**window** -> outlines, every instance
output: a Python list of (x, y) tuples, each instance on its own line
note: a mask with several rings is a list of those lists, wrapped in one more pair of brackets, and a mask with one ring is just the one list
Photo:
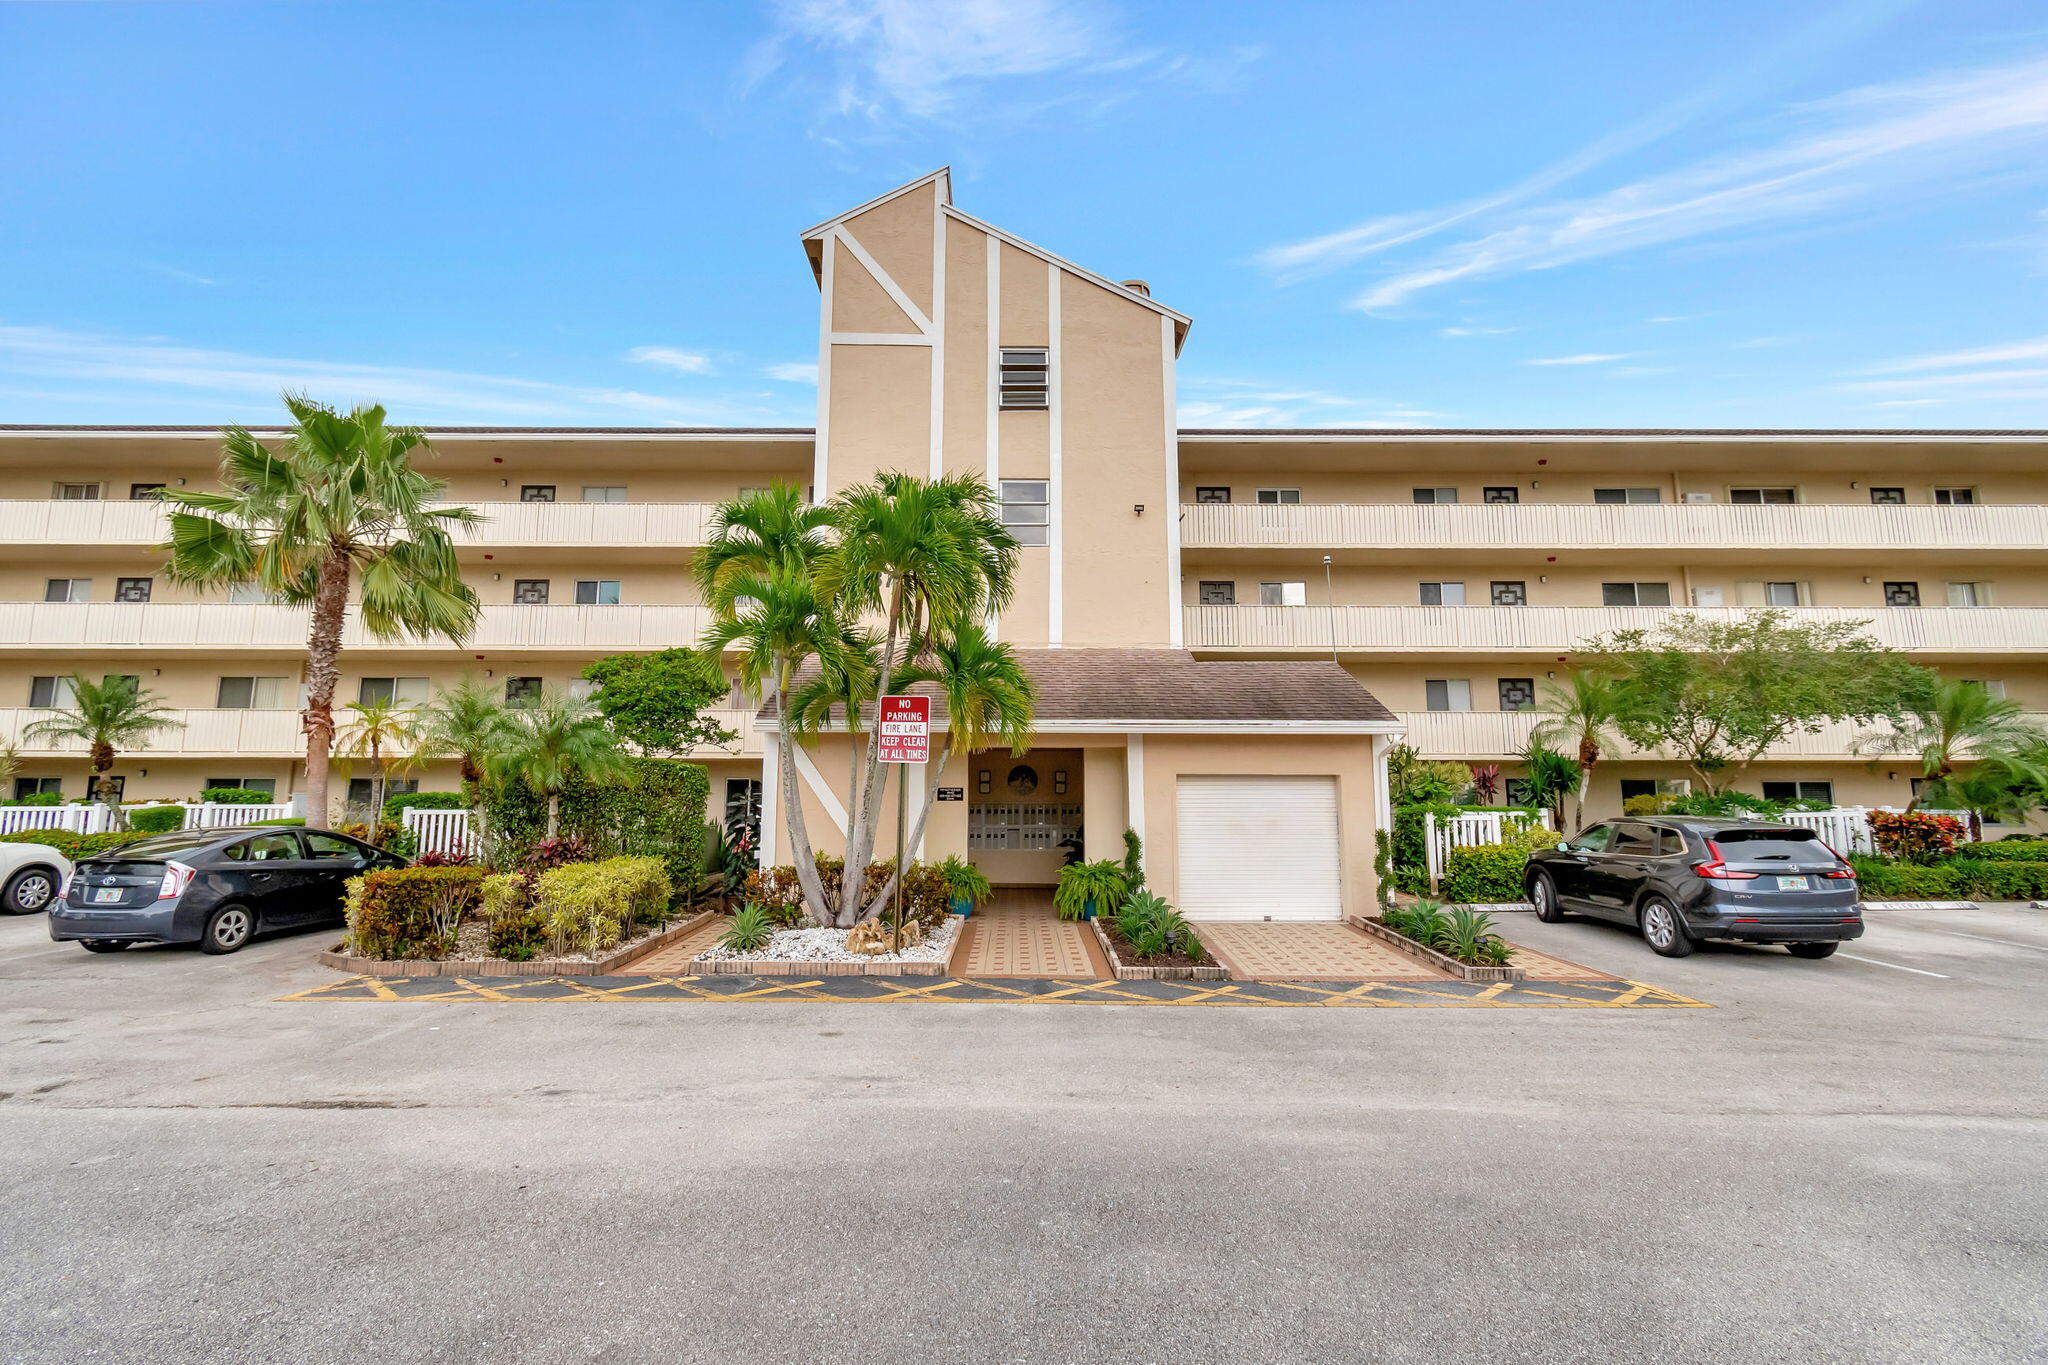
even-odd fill
[(1300, 490), (1296, 488), (1261, 488), (1256, 491), (1256, 502), (1261, 505), (1298, 505), (1301, 501)]
[(1884, 605), (1893, 608), (1917, 608), (1922, 604), (1918, 582), (1902, 581), (1886, 581), (1883, 586)]
[(1535, 790), (1528, 778), (1508, 777), (1504, 783), (1504, 793), (1507, 804), (1514, 806), (1535, 806)]
[(1763, 586), (1764, 605), (1774, 607), (1796, 607), (1801, 605), (1800, 583), (1796, 582), (1766, 582)]
[(1731, 488), (1730, 493), (1730, 502), (1739, 505), (1788, 505), (1798, 502), (1796, 489), (1788, 487), (1763, 487), (1759, 488)]
[(61, 795), (61, 777), (17, 777), (14, 781), (14, 798), (18, 800), (31, 796), (44, 795)]
[(550, 580), (542, 579), (520, 579), (514, 581), (513, 600), (514, 604), (531, 605), (545, 605), (549, 603)]
[(1633, 487), (1629, 488), (1595, 488), (1593, 501), (1597, 504), (1653, 504), (1661, 502), (1661, 490), (1653, 487)]
[(415, 705), (428, 701), (429, 681), (427, 677), (365, 677), (359, 680), (358, 703), (364, 705)]
[(266, 590), (259, 584), (251, 582), (229, 584), (227, 601), (231, 604), (276, 604), (281, 600), (277, 595)]
[(1643, 857), (1653, 856), (1657, 853), (1658, 841), (1656, 831), (1647, 826), (1635, 824), (1621, 824), (1615, 826), (1611, 842), (1606, 852), (1610, 854)]
[[(309, 859), (335, 859), (356, 860), (366, 857), (365, 850), (353, 841), (334, 834), (306, 830), (300, 836)], [(416, 780), (392, 780), (387, 787), (392, 792), (417, 790)]]
[(68, 708), (75, 702), (75, 693), (69, 676), (36, 676), (31, 678), (28, 705), (33, 708)]
[(1947, 587), (1947, 602), (1950, 607), (1982, 607), (1990, 605), (1990, 584), (1985, 582), (1948, 582)]
[(1674, 796), (1690, 795), (1690, 779), (1631, 779), (1625, 778), (1620, 780), (1620, 794), (1623, 801), (1639, 797)]
[(1762, 794), (1767, 801), (1810, 801), (1825, 802), (1832, 807), (1834, 800), (1832, 781), (1764, 781), (1762, 785)]
[(101, 499), (101, 486), (98, 482), (82, 483), (68, 483), (60, 482), (53, 486), (53, 499), (66, 501), (97, 500)]
[(91, 579), (56, 578), (46, 580), (45, 602), (84, 602), (90, 599)]
[(758, 779), (728, 778), (725, 785), (724, 822), (728, 827), (743, 826), (751, 830), (758, 829), (761, 817), (762, 785)]
[(267, 797), (275, 798), (276, 778), (266, 778), (209, 777), (204, 782), (203, 789), (224, 788), (236, 788), (261, 792)]
[(1454, 487), (1412, 488), (1412, 500), (1415, 505), (1426, 505), (1455, 504), (1458, 500), (1458, 490)]
[(1966, 487), (1954, 487), (1942, 488), (1938, 487), (1933, 490), (1933, 501), (1939, 505), (1971, 505), (1977, 502), (1976, 489)]
[(1534, 680), (1530, 678), (1500, 678), (1497, 683), (1499, 709), (1503, 711), (1521, 711), (1534, 709), (1536, 702), (1536, 689)]
[(1419, 584), (1419, 603), (1424, 606), (1462, 606), (1466, 604), (1464, 582), (1426, 581)]
[(2006, 683), (2001, 680), (1976, 680), (1964, 679), (1965, 683), (1971, 683), (1984, 689), (1987, 694), (1996, 699), (2003, 699), (2007, 696)]
[[(350, 778), (345, 799), (347, 806), (353, 810), (367, 812), (376, 802), (376, 784), (373, 778)], [(387, 778), (384, 784), (385, 796), (418, 791), (418, 779), (408, 778)]]
[(1489, 504), (1515, 504), (1519, 502), (1519, 486), (1486, 486), (1483, 491), (1483, 502)]
[(609, 503), (623, 503), (627, 501), (627, 490), (625, 486), (615, 485), (585, 485), (582, 489), (582, 500), (586, 502)]
[(553, 502), (557, 500), (557, 485), (522, 485), (520, 492), (520, 502)]
[(1500, 581), (1492, 581), (1490, 588), (1490, 599), (1493, 606), (1523, 606), (1527, 604), (1526, 581)]
[(1613, 828), (1605, 824), (1596, 824), (1587, 828), (1574, 838), (1568, 841), (1570, 847), (1581, 852), (1598, 853), (1605, 850), (1613, 833)]
[(114, 601), (126, 603), (148, 603), (151, 599), (153, 588), (153, 579), (149, 577), (118, 577)]
[(1306, 583), (1299, 581), (1260, 582), (1260, 605), (1265, 606), (1306, 606)]
[(1874, 486), (1869, 489), (1872, 504), (1903, 505), (1907, 501), (1904, 487), (1878, 487)]
[(145, 500), (159, 498), (167, 486), (163, 482), (144, 482), (142, 483), (131, 483), (129, 496), (130, 500)]
[(1000, 511), (1002, 522), (1021, 545), (1046, 546), (1049, 542), (1048, 480), (1002, 480), (1000, 490)]
[(1049, 407), (1050, 354), (1046, 347), (1001, 347), (998, 356), (999, 378), (999, 407), (1003, 409), (1045, 409)]
[(1669, 606), (1671, 602), (1668, 582), (1611, 582), (1602, 584), (1602, 601), (1605, 606)]
[(544, 686), (543, 679), (538, 677), (513, 677), (506, 680), (506, 702), (509, 707), (529, 707), (541, 701)]
[(1467, 712), (1471, 710), (1470, 680), (1456, 679), (1432, 679), (1425, 681), (1426, 710), (1433, 712)]
[(1236, 585), (1234, 581), (1201, 581), (1198, 586), (1198, 602), (1203, 605), (1234, 605), (1236, 600), (1235, 593)]
[(620, 605), (620, 580), (579, 580), (576, 585), (576, 605)]
[(280, 832), (256, 836), (223, 850), (223, 855), (233, 861), (263, 862), (268, 861), (295, 861), (301, 858), (297, 836), (291, 833)]
[(222, 709), (283, 709), (290, 705), (291, 680), (281, 676), (224, 676), (218, 681), (217, 708)]
[(1195, 490), (1195, 501), (1199, 504), (1227, 504), (1231, 502), (1231, 488), (1224, 486), (1198, 486)]

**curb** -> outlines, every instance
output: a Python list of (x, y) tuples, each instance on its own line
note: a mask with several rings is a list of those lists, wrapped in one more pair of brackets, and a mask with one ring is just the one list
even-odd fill
[(698, 912), (657, 935), (594, 960), (539, 959), (523, 962), (500, 960), (383, 960), (358, 958), (331, 949), (319, 953), (320, 964), (352, 974), (388, 978), (451, 977), (531, 977), (607, 975), (680, 938), (714, 916), (713, 910)]
[(1353, 926), (1436, 969), (1468, 982), (1520, 982), (1528, 979), (1524, 968), (1512, 966), (1476, 966), (1460, 962), (1395, 932), (1376, 921), (1362, 916), (1348, 916), (1346, 922)]

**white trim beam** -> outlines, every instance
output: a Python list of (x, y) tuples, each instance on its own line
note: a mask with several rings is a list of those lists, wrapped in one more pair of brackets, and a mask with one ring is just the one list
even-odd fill
[(831, 233), (859, 262), (920, 331), (928, 335), (933, 331), (932, 321), (909, 297), (893, 278), (844, 227), (835, 227)]

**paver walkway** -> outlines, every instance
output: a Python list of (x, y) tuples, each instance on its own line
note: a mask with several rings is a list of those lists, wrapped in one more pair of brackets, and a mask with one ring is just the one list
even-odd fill
[(698, 926), (680, 938), (628, 963), (617, 974), (676, 974), (688, 972), (691, 959), (713, 945), (729, 926), (731, 920), (719, 915)]
[(963, 927), (968, 939), (953, 961), (956, 974), (969, 977), (1071, 978), (1099, 978), (1109, 976), (1107, 963), (1086, 926), (1057, 918), (1050, 891), (1032, 888), (1004, 888), (986, 906), (978, 908)]
[(1195, 929), (1216, 959), (1238, 980), (1447, 980), (1447, 975), (1350, 926), (1341, 923), (1203, 922)]

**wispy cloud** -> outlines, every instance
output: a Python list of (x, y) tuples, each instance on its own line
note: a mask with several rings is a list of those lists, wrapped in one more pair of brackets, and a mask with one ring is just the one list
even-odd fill
[(1573, 366), (1606, 364), (1630, 358), (1637, 353), (1582, 353), (1567, 356), (1526, 359), (1522, 364), (1534, 366)]
[(1859, 377), (1846, 379), (1835, 387), (1844, 392), (1893, 396), (1874, 401), (1876, 407), (1926, 406), (1965, 402), (1978, 406), (1990, 402), (2038, 403), (2048, 401), (2048, 365), (2016, 365), (2012, 362), (2048, 361), (2048, 336), (2031, 340), (1996, 344), (1972, 349), (1902, 358), (1864, 368)]
[(1518, 329), (1504, 327), (1448, 326), (1439, 329), (1439, 335), (1446, 338), (1462, 338), (1478, 336), (1503, 335), (1510, 334)]
[(786, 382), (804, 384), (816, 384), (818, 379), (818, 366), (816, 362), (792, 362), (773, 364), (766, 367), (763, 372), (767, 377)]
[(2000, 344), (1968, 350), (1907, 358), (1870, 367), (1867, 372), (1874, 374), (1901, 373), (2030, 360), (2048, 360), (2048, 335), (2040, 338)]
[[(66, 401), (147, 411), (159, 404), (205, 402), (220, 420), (259, 420), (276, 415), (276, 397), (284, 389), (307, 391), (329, 402), (380, 401), (406, 421), (448, 423), (539, 423), (581, 421), (630, 424), (687, 425), (786, 419), (786, 413), (748, 401), (682, 399), (625, 388), (580, 386), (466, 372), (260, 355), (196, 347), (157, 337), (128, 337), (45, 327), (0, 325), (0, 381), (18, 381), (10, 387), (17, 400), (32, 392), (44, 406), (37, 419)], [(20, 380), (37, 381), (34, 388), (19, 387)], [(78, 386), (64, 391), (49, 381)]]
[[(1269, 251), (1265, 263), (1283, 275), (1378, 256), (1469, 222), (1471, 235), (1403, 261), (1351, 300), (1351, 306), (1368, 311), (1393, 308), (1441, 286), (1549, 268), (1739, 230), (1750, 230), (1840, 209), (1913, 185), (1919, 195), (1993, 169), (2037, 174), (2048, 142), (2048, 57), (2036, 57), (1853, 90), (1831, 99), (1782, 111), (1787, 130), (1773, 143), (1705, 158), (1592, 195), (1544, 201), (1538, 195), (1566, 178), (1548, 171), (1503, 193), (1458, 208), (1383, 218), (1338, 235)], [(1598, 161), (1597, 146), (1564, 164), (1575, 175)]]
[(1278, 386), (1249, 381), (1195, 377), (1182, 381), (1178, 418), (1183, 425), (1227, 427), (1366, 427), (1395, 429), (1422, 426), (1445, 415), (1392, 400)]
[(666, 346), (639, 346), (626, 352), (625, 358), (631, 362), (665, 367), (685, 374), (710, 374), (713, 368), (710, 356)]
[(139, 263), (146, 269), (158, 275), (184, 283), (205, 287), (217, 286), (220, 282), (216, 279), (174, 266), (152, 261), (143, 261)]

